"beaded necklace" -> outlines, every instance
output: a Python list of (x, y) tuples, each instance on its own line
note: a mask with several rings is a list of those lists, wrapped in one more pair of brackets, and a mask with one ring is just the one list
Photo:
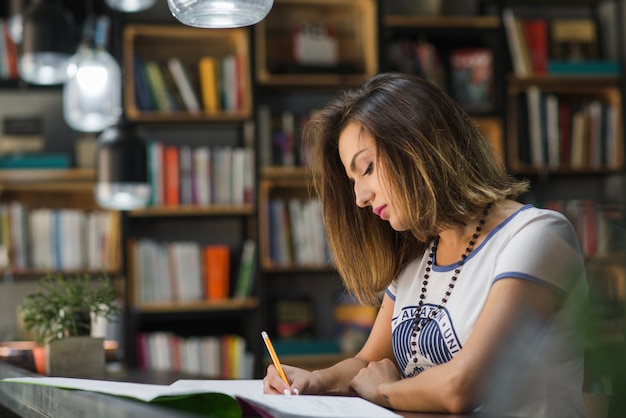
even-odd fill
[(414, 376), (418, 370), (417, 361), (418, 363), (417, 352), (417, 336), (427, 323), (434, 319), (447, 302), (454, 288), (462, 267), (466, 259), (472, 251), (476, 241), (480, 234), (485, 223), (485, 220), (492, 205), (490, 202), (483, 211), (475, 231), (459, 261), (450, 280), (448, 287), (437, 308), (431, 311), (427, 317), (419, 319), (426, 296), (427, 287), (439, 240), (439, 235), (435, 238), (429, 254), (422, 285), (421, 292), (412, 325), (413, 329), (411, 337), (411, 350), (414, 367), (409, 376)]

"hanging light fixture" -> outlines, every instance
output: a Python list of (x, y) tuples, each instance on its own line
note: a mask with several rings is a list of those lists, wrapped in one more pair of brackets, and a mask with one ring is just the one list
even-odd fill
[(156, 0), (106, 0), (105, 3), (112, 9), (127, 13), (138, 12), (151, 8), (155, 4)]
[(107, 51), (107, 42), (110, 24), (109, 17), (102, 16), (97, 19), (94, 35), (92, 19), (87, 19), (85, 25), (84, 38), (76, 53), (70, 58), (68, 66), (68, 78), (63, 89), (63, 97), (64, 117), (69, 126), (76, 130), (84, 132), (99, 132), (116, 123), (122, 113), (121, 94), (121, 70), (119, 64)]
[(9, 12), (9, 16), (7, 21), (9, 32), (8, 32), (11, 39), (16, 45), (21, 44), (22, 40), (23, 28), (23, 19), (22, 15), (23, 5), (23, 0), (10, 0)]
[(29, 83), (43, 85), (51, 85), (64, 83), (67, 78), (67, 62), (76, 49), (74, 21), (71, 14), (64, 8), (61, 0), (36, 0), (25, 10), (23, 18), (22, 51), (19, 61), (19, 69), (20, 77)]
[(131, 210), (144, 207), (148, 204), (151, 194), (151, 189), (148, 180), (146, 143), (133, 123), (121, 118), (118, 122), (101, 133), (98, 139), (96, 163), (97, 181), (95, 192), (97, 202), (101, 207), (117, 210)]
[(168, 5), (172, 15), (182, 23), (189, 26), (203, 28), (230, 28), (247, 26), (255, 24), (262, 20), (269, 12), (273, 5), (273, 0), (168, 0)]

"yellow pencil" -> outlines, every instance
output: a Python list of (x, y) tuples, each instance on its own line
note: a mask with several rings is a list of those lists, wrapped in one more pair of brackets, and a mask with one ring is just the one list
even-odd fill
[(261, 334), (268, 351), (273, 362), (280, 376), (287, 385), (290, 385), (290, 383), (282, 368), (282, 367), (267, 333), (268, 332), (262, 331)]

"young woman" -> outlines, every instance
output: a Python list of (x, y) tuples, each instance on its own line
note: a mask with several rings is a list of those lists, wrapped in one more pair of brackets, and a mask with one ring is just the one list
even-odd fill
[(576, 313), (586, 299), (587, 290), (583, 259), (573, 228), (562, 214), (518, 203), (515, 199), (527, 190), (528, 184), (508, 176), (491, 146), (460, 106), (435, 86), (412, 75), (387, 73), (375, 76), (356, 89), (346, 91), (314, 115), (304, 130), (304, 140), (309, 149), (315, 189), (321, 201), (326, 232), (335, 263), (347, 289), (365, 303), (376, 304), (383, 293), (378, 315), (367, 341), (358, 354), (329, 368), (311, 372), (284, 365), (290, 385), (286, 384), (271, 365), (264, 380), (265, 393), (357, 395), (394, 410), (463, 413), (478, 409), (502, 415), (536, 417), (584, 417), (582, 398), (583, 343), (576, 321)]

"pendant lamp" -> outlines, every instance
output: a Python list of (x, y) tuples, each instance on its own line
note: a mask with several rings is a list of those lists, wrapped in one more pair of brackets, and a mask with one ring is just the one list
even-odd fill
[(20, 77), (29, 83), (41, 85), (51, 85), (64, 83), (67, 78), (67, 63), (76, 49), (75, 26), (72, 16), (64, 7), (61, 0), (34, 0), (32, 4), (25, 10), (23, 19), (22, 50), (19, 61), (19, 69)]
[(146, 142), (133, 123), (122, 118), (118, 122), (105, 130), (99, 135), (98, 140), (96, 159), (97, 181), (95, 190), (96, 200), (101, 207), (118, 210), (131, 210), (144, 207), (148, 204), (151, 194), (151, 189), (148, 180)]
[(138, 12), (151, 8), (155, 4), (156, 0), (106, 0), (105, 3), (112, 9), (127, 13)]
[(76, 53), (70, 58), (68, 66), (68, 79), (63, 88), (63, 105), (64, 117), (68, 125), (74, 129), (83, 132), (99, 132), (116, 123), (122, 113), (121, 84), (121, 70), (119, 64), (106, 50), (110, 23), (109, 18), (101, 15), (97, 20), (94, 33), (92, 19), (86, 21), (84, 38)]
[(247, 26), (255, 24), (262, 20), (269, 12), (273, 5), (273, 0), (168, 0), (168, 5), (172, 15), (182, 23), (189, 26), (203, 28), (231, 28)]

